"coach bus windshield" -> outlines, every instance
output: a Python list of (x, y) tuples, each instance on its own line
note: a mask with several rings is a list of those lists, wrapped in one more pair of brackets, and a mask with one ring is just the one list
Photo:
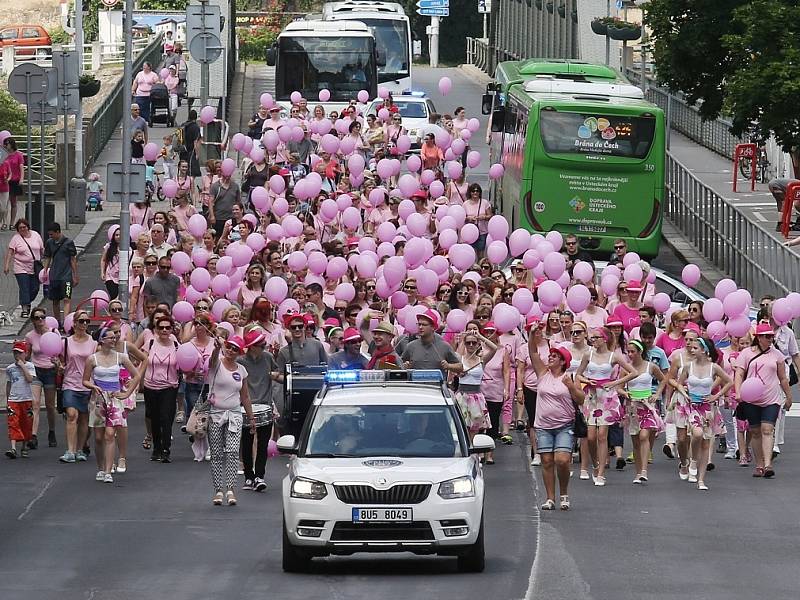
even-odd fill
[(378, 82), (382, 83), (401, 79), (409, 76), (409, 41), (408, 23), (401, 20), (395, 20), (360, 18), (359, 20), (364, 23), (373, 30), (376, 41), (376, 46), (379, 58), (378, 73)]
[(287, 100), (293, 91), (299, 91), (305, 98), (316, 98), (320, 90), (327, 89), (331, 91), (331, 101), (349, 101), (362, 89), (367, 90), (373, 98), (377, 92), (377, 75), (374, 57), (374, 40), (370, 37), (280, 37), (278, 71), (276, 78), (276, 92), (279, 100)]
[(644, 159), (649, 153), (654, 137), (656, 125), (656, 117), (640, 116), (619, 116), (558, 111), (545, 109), (540, 112), (540, 131), (545, 151), (549, 154), (564, 154), (603, 155), (636, 159)]

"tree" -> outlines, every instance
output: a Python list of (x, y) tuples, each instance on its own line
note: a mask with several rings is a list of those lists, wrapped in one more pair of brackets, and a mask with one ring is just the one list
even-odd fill
[(19, 103), (5, 90), (0, 90), (0, 124), (2, 124), (2, 128), (18, 135), (26, 130), (27, 125), (25, 108)]
[(796, 175), (800, 166), (800, 123), (797, 106), (800, 95), (800, 8), (795, 0), (651, 0), (648, 6), (646, 19), (654, 38), (654, 50), (658, 80), (672, 90), (683, 92), (690, 103), (699, 105), (699, 110), (704, 119), (713, 119), (723, 112), (732, 119), (732, 134), (741, 135), (756, 121), (763, 134), (773, 133), (784, 150), (792, 154)]

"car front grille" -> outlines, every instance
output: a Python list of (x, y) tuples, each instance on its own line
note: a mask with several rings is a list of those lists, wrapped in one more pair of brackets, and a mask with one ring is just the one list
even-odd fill
[(368, 485), (334, 485), (338, 499), (347, 504), (399, 504), (408, 505), (421, 503), (429, 496), (431, 484), (398, 484), (384, 490), (380, 490)]
[(434, 535), (429, 523), (425, 521), (405, 523), (354, 523), (343, 521), (335, 523), (330, 540), (334, 542), (387, 542), (391, 541), (404, 542), (417, 542), (434, 541)]

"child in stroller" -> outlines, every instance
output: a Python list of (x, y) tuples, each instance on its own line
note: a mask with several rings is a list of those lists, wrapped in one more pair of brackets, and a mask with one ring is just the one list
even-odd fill
[(92, 172), (89, 176), (87, 184), (87, 190), (86, 211), (102, 211), (104, 202), (104, 187), (97, 172)]

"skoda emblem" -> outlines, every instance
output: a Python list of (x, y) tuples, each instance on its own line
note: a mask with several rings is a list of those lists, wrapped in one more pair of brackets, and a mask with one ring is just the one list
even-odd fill
[(364, 466), (381, 469), (389, 468), (399, 466), (403, 464), (402, 461), (393, 459), (372, 459), (361, 462)]
[(379, 478), (376, 480), (376, 484), (380, 486), (385, 486), (387, 483), (387, 479), (385, 478)]

